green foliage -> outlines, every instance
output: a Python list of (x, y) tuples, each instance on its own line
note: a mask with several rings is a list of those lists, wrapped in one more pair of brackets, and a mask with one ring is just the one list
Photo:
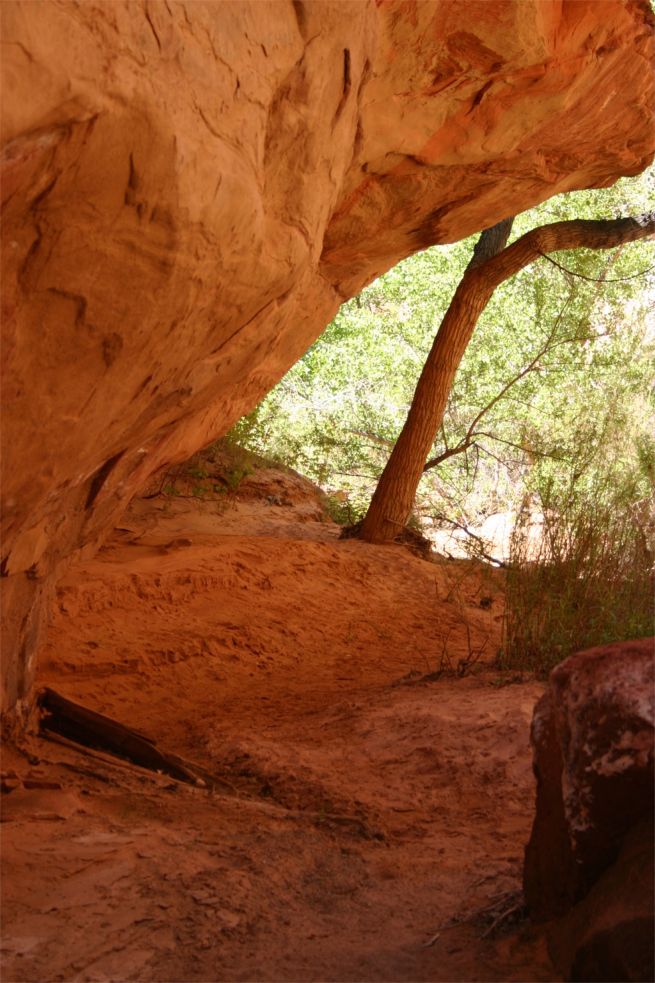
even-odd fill
[(247, 466), (235, 467), (223, 473), (223, 477), (232, 491), (236, 490), (245, 478), (254, 473), (254, 468)]
[(244, 479), (255, 472), (256, 467), (263, 463), (256, 455), (235, 443), (232, 438), (223, 438), (213, 443), (197, 454), (187, 463), (168, 470), (161, 478), (158, 493), (168, 497), (195, 498), (205, 500), (222, 500), (233, 497)]
[[(430, 456), (444, 459), (422, 477), (415, 509), (424, 524), (440, 525), (437, 515), (473, 528), (494, 512), (520, 513), (527, 494), (547, 517), (548, 551), (540, 557), (553, 578), (557, 537), (570, 544), (564, 563), (578, 567), (568, 585), (572, 610), (591, 612), (592, 601), (573, 600), (578, 582), (590, 576), (600, 591), (600, 575), (590, 573), (598, 557), (580, 546), (592, 534), (584, 526), (584, 514), (596, 514), (607, 527), (607, 538), (629, 551), (628, 532), (634, 502), (652, 495), (655, 482), (654, 410), (652, 385), (655, 347), (652, 313), (655, 297), (655, 245), (644, 240), (609, 252), (578, 250), (543, 259), (500, 286), (482, 316), (456, 378), (444, 420)], [(393, 268), (342, 307), (332, 324), (256, 410), (233, 431), (248, 447), (300, 470), (334, 496), (331, 508), (337, 521), (361, 519), (407, 413), (417, 380), (438, 327), (471, 255), (476, 238), (424, 251)], [(516, 218), (512, 239), (541, 224), (570, 218), (607, 218), (649, 211), (655, 198), (655, 170), (635, 179), (619, 181), (613, 188), (561, 195)], [(580, 614), (580, 639), (600, 639), (632, 627), (627, 623), (592, 627), (592, 614)], [(621, 575), (610, 583), (618, 598), (630, 571), (620, 564)], [(558, 652), (576, 643), (563, 627)], [(615, 556), (608, 540), (602, 547), (610, 567)], [(530, 642), (530, 659), (537, 660), (537, 647)], [(556, 648), (550, 647), (544, 661), (552, 661)]]
[[(462, 442), (473, 418), (542, 352), (536, 362), (480, 420), (479, 434), (466, 452), (452, 457), (422, 479), (417, 508), (424, 517), (440, 512), (471, 526), (492, 511), (515, 507), (522, 497), (522, 478), (534, 460), (549, 454), (566, 468), (580, 436), (594, 431), (594, 420), (609, 395), (615, 404), (629, 403), (645, 390), (653, 339), (645, 339), (647, 310), (655, 289), (654, 273), (625, 281), (655, 262), (653, 244), (638, 243), (608, 254), (582, 250), (559, 255), (554, 258), (576, 274), (613, 281), (600, 284), (569, 276), (544, 260), (499, 287), (477, 328), (454, 384), (442, 433), (436, 439), (432, 457)], [(235, 434), (248, 446), (295, 467), (329, 491), (345, 490), (354, 513), (362, 514), (406, 416), (416, 382), (435, 333), (469, 259), (473, 239), (427, 250), (398, 265), (342, 307), (332, 324), (259, 407), (236, 427)], [(543, 222), (574, 217), (604, 217), (646, 209), (653, 186), (651, 174), (598, 192), (581, 192), (554, 199), (516, 219), (514, 237)]]
[(345, 498), (333, 495), (326, 495), (324, 502), (325, 510), (332, 520), (338, 525), (347, 526), (353, 525), (358, 522), (363, 518), (364, 510), (358, 510)]

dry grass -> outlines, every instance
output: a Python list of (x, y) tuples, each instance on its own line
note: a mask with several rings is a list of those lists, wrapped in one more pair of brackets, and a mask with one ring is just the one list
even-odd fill
[(601, 644), (649, 635), (653, 632), (653, 555), (645, 517), (652, 509), (652, 503), (644, 509), (644, 502), (635, 502), (634, 489), (618, 488), (610, 477), (604, 486), (583, 490), (574, 484), (565, 495), (555, 495), (550, 488), (541, 494), (540, 510), (544, 517), (542, 534), (535, 543), (528, 513), (521, 515), (513, 533), (507, 579), (506, 609), (501, 667), (546, 673), (574, 651)]

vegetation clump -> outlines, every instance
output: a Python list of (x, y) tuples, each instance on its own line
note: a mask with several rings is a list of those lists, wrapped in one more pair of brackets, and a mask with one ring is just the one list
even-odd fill
[(519, 512), (511, 541), (511, 562), (508, 567), (503, 648), (499, 660), (501, 667), (545, 673), (573, 651), (620, 640), (639, 638), (653, 634), (654, 556), (649, 532), (655, 524), (655, 512), (652, 499), (640, 499), (639, 476), (621, 471), (619, 450), (615, 449), (603, 474), (574, 473), (565, 485), (554, 476), (542, 476), (537, 501), (542, 529), (534, 536), (532, 515), (528, 509)]

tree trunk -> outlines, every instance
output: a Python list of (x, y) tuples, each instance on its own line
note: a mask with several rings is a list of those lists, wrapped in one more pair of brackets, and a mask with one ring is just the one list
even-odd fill
[(640, 217), (607, 221), (572, 221), (555, 223), (532, 230), (504, 249), (511, 225), (511, 219), (483, 232), (442, 322), (418, 382), (407, 419), (384, 470), (358, 534), (365, 541), (379, 543), (391, 542), (401, 531), (408, 520), (425, 463), (442, 422), (447, 401), (455, 375), (479, 318), (498, 285), (541, 256), (560, 250), (578, 248), (606, 249), (655, 234), (655, 212)]

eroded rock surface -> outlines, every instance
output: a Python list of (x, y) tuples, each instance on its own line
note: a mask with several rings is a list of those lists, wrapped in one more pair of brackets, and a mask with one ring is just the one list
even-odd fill
[[(531, 916), (539, 922), (563, 915), (584, 898), (583, 908), (577, 907), (567, 930), (571, 938), (562, 946), (568, 953), (569, 966), (578, 959), (578, 974), (567, 979), (642, 979), (640, 975), (584, 976), (605, 951), (613, 967), (624, 952), (626, 966), (631, 962), (625, 946), (636, 952), (637, 940), (641, 940), (641, 964), (652, 958), (652, 927), (647, 913), (652, 911), (652, 852), (644, 851), (649, 836), (639, 835), (636, 849), (629, 846), (636, 829), (653, 826), (653, 726), (655, 718), (655, 639), (646, 639), (594, 648), (570, 657), (551, 673), (548, 689), (535, 708), (532, 728), (537, 794), (536, 815), (525, 861), (524, 889)], [(623, 849), (621, 863), (606, 875)]]
[(653, 155), (653, 16), (644, 0), (405, 2), (76, 3), (56, 0), (47, 4), (3, 3), (3, 289), (4, 499), (2, 572), (5, 596), (3, 705), (10, 708), (30, 692), (33, 653), (54, 581), (74, 556), (94, 550), (135, 492), (166, 462), (185, 459), (249, 410), (314, 340), (344, 300), (403, 257), (434, 243), (456, 240), (564, 190), (603, 185), (643, 169)]
[(615, 983), (619, 981), (642, 981), (648, 983), (655, 978), (653, 927), (654, 907), (653, 862), (654, 844), (653, 819), (640, 824), (630, 832), (617, 861), (606, 871), (584, 899), (564, 919), (551, 929), (549, 947), (555, 963), (562, 970), (567, 980), (597, 983)]

